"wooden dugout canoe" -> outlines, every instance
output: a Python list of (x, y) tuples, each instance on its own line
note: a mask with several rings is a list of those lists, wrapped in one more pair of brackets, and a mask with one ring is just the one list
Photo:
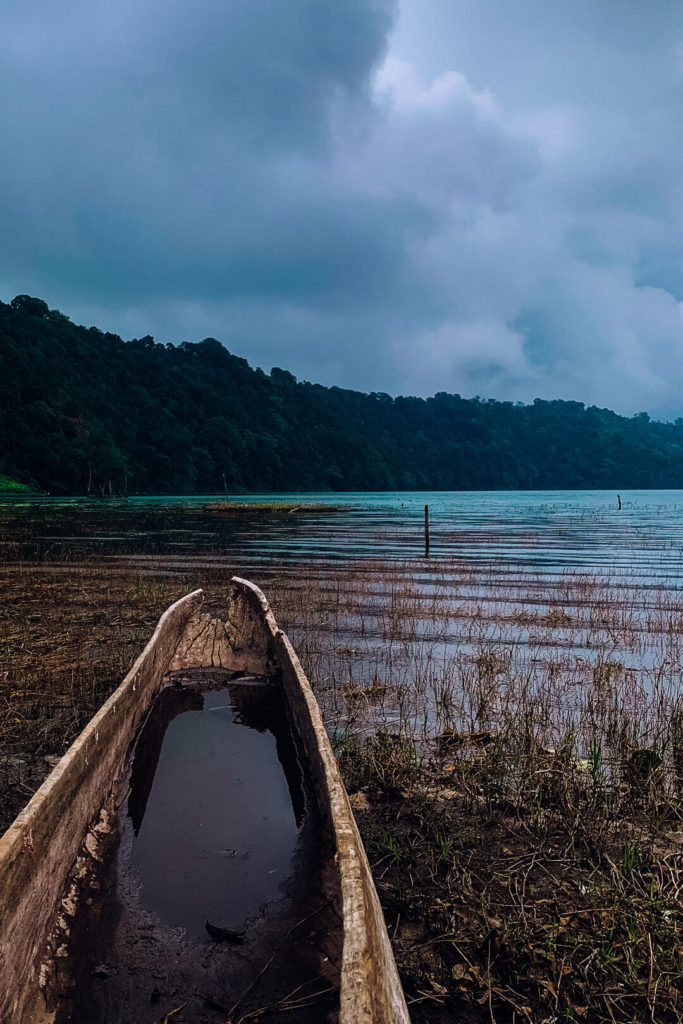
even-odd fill
[(281, 687), (290, 727), (320, 815), (336, 848), (333, 870), (338, 871), (343, 923), (339, 1019), (342, 1024), (409, 1024), (409, 1016), (371, 872), (315, 697), (287, 636), (279, 629), (262, 591), (249, 582), (235, 576), (225, 621), (202, 613), (203, 592), (199, 590), (174, 603), (162, 616), (149, 642), (120, 686), (92, 719), (0, 841), (0, 1024), (48, 1024), (54, 1015), (45, 1008), (55, 950), (59, 956), (60, 928), (68, 934), (69, 882), (83, 853), (95, 852), (102, 833), (107, 831), (106, 805), (116, 791), (137, 734), (170, 669), (217, 667), (267, 676)]

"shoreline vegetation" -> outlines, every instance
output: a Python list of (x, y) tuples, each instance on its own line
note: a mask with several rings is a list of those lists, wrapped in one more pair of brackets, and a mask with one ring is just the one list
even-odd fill
[[(677, 588), (594, 571), (515, 576), (504, 565), (443, 558), (395, 562), (265, 565), (258, 578), (314, 685), (372, 867), (414, 1024), (521, 1024), (673, 1022), (683, 1019), (683, 597)], [(174, 557), (31, 547), (46, 523), (6, 515), (2, 518), (0, 580), (5, 597), (0, 613), (0, 827), (6, 826), (127, 670), (168, 604), (201, 584), (210, 610), (222, 611), (232, 569), (225, 557), (172, 567)]]
[[(205, 506), (208, 511), (216, 515), (227, 516), (250, 514), (258, 515), (279, 514), (294, 515), (292, 514), (334, 513), (342, 510), (342, 506), (327, 503), (270, 501), (248, 502), (236, 500), (209, 503)], [(350, 506), (344, 506), (344, 510), (348, 510)]]
[(39, 495), (37, 491), (29, 485), (18, 481), (7, 476), (0, 474), (0, 496), (10, 496), (14, 495), (21, 496)]
[(683, 421), (657, 423), (644, 412), (628, 417), (579, 402), (537, 399), (528, 405), (441, 392), (428, 398), (362, 392), (304, 382), (277, 366), (268, 374), (231, 353), (215, 338), (164, 346), (149, 336), (125, 342), (116, 335), (77, 325), (39, 298), (21, 295), (0, 306), (0, 473), (51, 495), (202, 494), (445, 490), (624, 489), (678, 488), (683, 484)]

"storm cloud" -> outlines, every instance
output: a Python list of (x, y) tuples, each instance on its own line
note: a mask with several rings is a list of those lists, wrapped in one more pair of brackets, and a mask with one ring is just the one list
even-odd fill
[(651, 8), (637, 0), (579, 0), (571, 5), (491, 0), (334, 0), (118, 0), (9, 0), (0, 15), (0, 138), (0, 296), (6, 301), (19, 291), (39, 295), (77, 320), (130, 336), (151, 333), (164, 342), (214, 336), (258, 366), (281, 365), (308, 379), (369, 390), (426, 394), (441, 390), (516, 400), (559, 397), (668, 416), (683, 415), (683, 135), (683, 9), (664, 0)]

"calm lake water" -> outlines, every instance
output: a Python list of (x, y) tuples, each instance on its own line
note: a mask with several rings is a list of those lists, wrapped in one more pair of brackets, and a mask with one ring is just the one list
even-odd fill
[(683, 490), (624, 491), (619, 511), (616, 491), (328, 493), (262, 494), (236, 497), (234, 502), (255, 504), (268, 501), (330, 505), (330, 511), (303, 514), (206, 516), (206, 504), (226, 501), (225, 496), (150, 496), (121, 499), (47, 498), (1, 499), (0, 511), (26, 521), (26, 557), (57, 557), (71, 552), (167, 559), (171, 569), (200, 568), (202, 559), (228, 558), (235, 567), (251, 571), (279, 563), (332, 563), (363, 559), (401, 561), (424, 557), (424, 505), (430, 508), (431, 559), (456, 558), (479, 564), (504, 564), (509, 571), (603, 570), (616, 575), (640, 576), (645, 581), (679, 581), (683, 576)]

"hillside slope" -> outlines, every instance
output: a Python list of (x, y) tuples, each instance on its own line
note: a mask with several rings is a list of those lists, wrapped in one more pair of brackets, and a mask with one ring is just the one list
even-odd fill
[(10, 304), (0, 303), (0, 473), (55, 493), (117, 492), (180, 493), (306, 490), (605, 488), (683, 487), (683, 425), (655, 423), (644, 414), (629, 418), (576, 402), (538, 400), (529, 406), (440, 394), (428, 399), (370, 394), (300, 382), (285, 370), (273, 369), (270, 376), (230, 353), (215, 338), (177, 346), (157, 344), (149, 337), (125, 342), (116, 335), (78, 326), (39, 299), (18, 295)]

